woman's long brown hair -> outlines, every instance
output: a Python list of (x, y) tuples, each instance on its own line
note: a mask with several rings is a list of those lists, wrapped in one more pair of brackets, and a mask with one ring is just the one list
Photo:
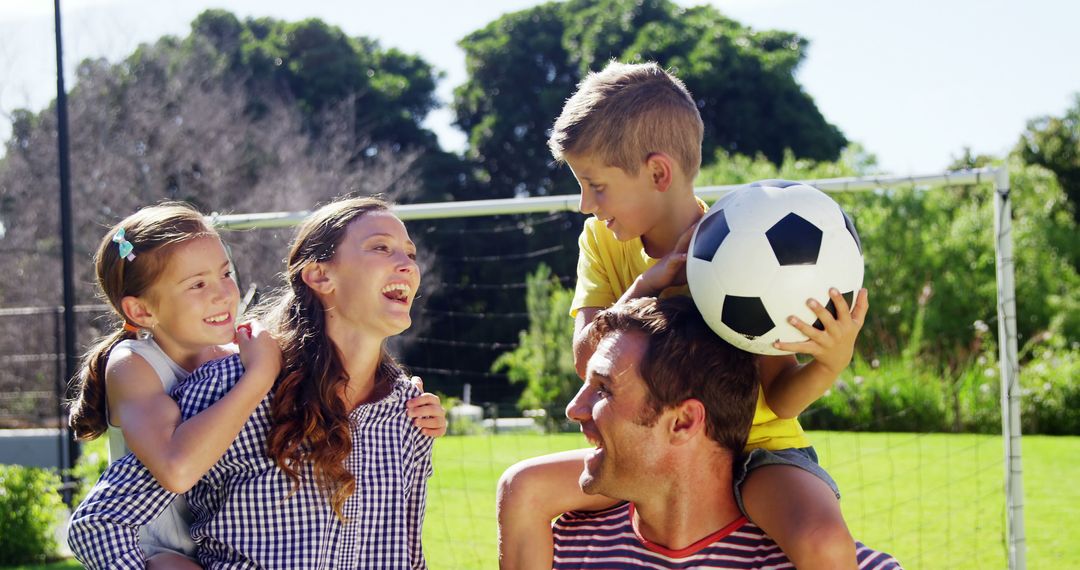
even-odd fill
[[(300, 227), (290, 249), (285, 277), (288, 283), (261, 312), (261, 317), (282, 345), (283, 371), (275, 389), (271, 405), (272, 425), (268, 438), (268, 454), (298, 487), (300, 480), (300, 466), (305, 462), (312, 462), (315, 480), (327, 495), (336, 514), (343, 518), (343, 503), (356, 490), (355, 478), (343, 465), (352, 445), (348, 410), (341, 396), (349, 380), (339, 352), (327, 335), (324, 307), (315, 294), (303, 281), (301, 272), (308, 263), (330, 261), (344, 238), (349, 224), (369, 212), (390, 210), (388, 203), (372, 198), (357, 198), (334, 202), (314, 212)], [(383, 349), (375, 377), (376, 386), (404, 374), (391, 356)]]
[[(109, 354), (114, 346), (123, 339), (134, 338), (134, 334), (123, 329), (126, 319), (121, 304), (123, 297), (144, 295), (162, 272), (168, 260), (173, 245), (196, 238), (219, 235), (205, 221), (203, 215), (187, 204), (179, 203), (166, 203), (144, 208), (126, 218), (111, 228), (100, 242), (94, 257), (99, 293), (112, 307), (116, 319), (111, 332), (97, 339), (84, 356), (78, 374), (73, 380), (76, 396), (68, 404), (70, 408), (69, 422), (77, 439), (88, 440), (101, 436), (108, 429), (107, 404), (104, 374)], [(132, 244), (135, 258), (130, 261), (119, 254), (119, 245), (112, 239), (122, 228), (125, 232), (125, 239)]]

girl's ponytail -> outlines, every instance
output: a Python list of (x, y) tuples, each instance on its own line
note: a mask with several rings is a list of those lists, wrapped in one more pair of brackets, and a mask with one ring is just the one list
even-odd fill
[(118, 328), (115, 332), (101, 338), (84, 356), (78, 376), (74, 379), (75, 397), (70, 403), (70, 414), (69, 423), (77, 440), (91, 440), (103, 435), (108, 429), (107, 403), (105, 385), (105, 369), (109, 355), (114, 346), (122, 340), (133, 336), (122, 328)]

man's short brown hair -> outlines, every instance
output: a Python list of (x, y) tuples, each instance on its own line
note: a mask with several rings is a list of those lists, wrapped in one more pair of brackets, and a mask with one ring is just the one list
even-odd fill
[(566, 155), (591, 155), (608, 165), (618, 167), (630, 174), (636, 174), (651, 153), (660, 152), (670, 155), (691, 180), (696, 176), (700, 167), (703, 123), (695, 102), (681, 80), (659, 67), (656, 63), (626, 64), (612, 61), (601, 72), (591, 72), (579, 83), (577, 91), (568, 99), (554, 125), (548, 144), (555, 160), (564, 161)]
[(595, 343), (609, 334), (622, 331), (636, 331), (644, 333), (648, 338), (646, 351), (637, 370), (647, 386), (653, 419), (663, 410), (692, 398), (702, 402), (706, 410), (706, 434), (734, 455), (741, 454), (746, 443), (756, 407), (758, 381), (754, 356), (725, 342), (711, 330), (688, 297), (673, 297), (668, 299), (642, 298), (619, 304), (597, 314), (593, 323), (590, 340)]

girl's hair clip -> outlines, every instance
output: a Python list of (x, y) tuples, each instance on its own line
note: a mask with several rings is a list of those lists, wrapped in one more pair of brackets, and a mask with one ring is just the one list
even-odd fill
[(112, 238), (113, 242), (118, 244), (119, 252), (120, 257), (125, 259), (130, 262), (134, 260), (136, 256), (133, 252), (133, 246), (125, 237), (125, 228), (120, 228)]

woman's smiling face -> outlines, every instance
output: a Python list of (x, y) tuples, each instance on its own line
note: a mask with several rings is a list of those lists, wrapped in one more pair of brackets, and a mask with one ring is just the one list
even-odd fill
[(327, 308), (338, 314), (348, 322), (385, 337), (399, 334), (411, 326), (410, 310), (420, 283), (420, 271), (416, 261), (416, 246), (411, 240), (403, 223), (389, 211), (371, 211), (350, 222), (342, 242), (338, 245), (331, 260), (325, 264), (327, 275), (334, 285), (331, 297), (324, 300)]

